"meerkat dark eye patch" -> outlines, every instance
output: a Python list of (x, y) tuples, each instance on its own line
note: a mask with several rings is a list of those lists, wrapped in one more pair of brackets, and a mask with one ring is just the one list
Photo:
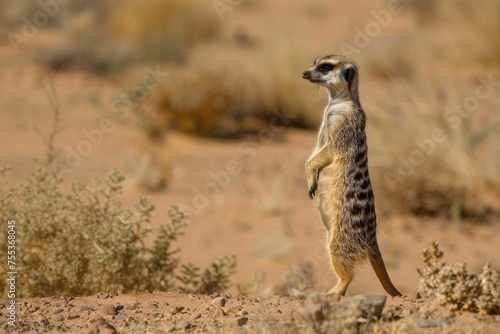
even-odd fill
[(343, 76), (345, 81), (350, 83), (354, 76), (354, 69), (349, 67), (350, 68), (345, 69), (342, 73)]
[(331, 64), (325, 63), (327, 64), (321, 64), (318, 68), (317, 67), (318, 71), (325, 73), (331, 71), (333, 69), (333, 65)]

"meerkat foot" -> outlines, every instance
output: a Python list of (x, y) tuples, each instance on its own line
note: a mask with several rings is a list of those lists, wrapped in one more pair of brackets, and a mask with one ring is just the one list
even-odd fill
[(340, 280), (335, 286), (326, 293), (328, 295), (339, 295), (344, 296), (347, 289), (350, 283), (350, 280)]
[(335, 288), (338, 286), (336, 286), (334, 287), (327, 292), (326, 293), (327, 296), (336, 295), (344, 296), (345, 294), (346, 289), (343, 291), (339, 291), (339, 289)]

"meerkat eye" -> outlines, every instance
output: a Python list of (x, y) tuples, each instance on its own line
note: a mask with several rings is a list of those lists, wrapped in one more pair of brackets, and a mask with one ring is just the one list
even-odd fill
[(318, 71), (325, 73), (331, 71), (333, 68), (333, 66), (334, 65), (326, 63), (328, 64), (323, 64), (318, 67)]

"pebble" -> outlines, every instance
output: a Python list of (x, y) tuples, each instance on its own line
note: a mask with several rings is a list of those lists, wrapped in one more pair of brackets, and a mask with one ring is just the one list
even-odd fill
[(98, 319), (90, 323), (88, 327), (87, 331), (85, 331), (85, 334), (116, 334), (118, 333), (114, 327), (102, 319)]
[(237, 319), (237, 322), (238, 326), (243, 326), (247, 324), (248, 320), (248, 318), (246, 317), (241, 317)]
[(53, 320), (51, 321), (63, 321), (64, 318), (62, 314), (57, 314), (53, 315), (51, 319)]
[(216, 297), (211, 301), (211, 305), (218, 307), (224, 307), (226, 303), (226, 299), (223, 297)]
[(244, 316), (244, 315), (248, 315), (248, 311), (244, 310), (240, 310), (242, 311), (239, 311), (239, 315)]
[(79, 315), (78, 314), (74, 312), (70, 312), (67, 317), (67, 319), (69, 319), (70, 320), (79, 318)]
[(371, 316), (375, 316), (378, 320), (381, 317), (383, 309), (385, 305), (387, 298), (385, 295), (365, 295), (363, 299), (363, 304), (370, 307), (373, 313), (372, 312)]
[(352, 297), (354, 298), (344, 301), (340, 302), (339, 305), (349, 307), (354, 303), (358, 302), (358, 300), (361, 300), (362, 304), (365, 306), (364, 309), (368, 309), (371, 311), (367, 314), (363, 314), (363, 318), (369, 319), (371, 320), (374, 316), (378, 319), (381, 317), (382, 311), (385, 305), (387, 297), (384, 295), (359, 295)]
[(421, 299), (421, 294), (420, 296), (419, 292), (413, 292), (415, 293), (411, 293), (405, 296), (406, 301), (407, 300), (414, 301)]
[(172, 316), (173, 315), (180, 313), (184, 310), (184, 307), (182, 306), (175, 306), (177, 307), (173, 307), (170, 312), (171, 312)]
[(207, 312), (207, 316), (213, 318), (215, 318), (220, 317), (225, 315), (222, 309), (220, 308), (212, 308)]
[(179, 322), (176, 326), (176, 328), (183, 330), (189, 329), (191, 326), (191, 324), (187, 321), (183, 320)]
[(88, 306), (83, 306), (82, 308), (81, 306), (81, 311), (87, 311), (92, 312), (96, 310), (92, 307)]
[(64, 311), (64, 309), (62, 308), (58, 308), (54, 309), (51, 313), (51, 314), (55, 315), (60, 313)]
[(109, 315), (113, 316), (117, 314), (118, 313), (114, 306), (112, 305), (105, 305), (100, 309), (99, 314), (103, 316)]

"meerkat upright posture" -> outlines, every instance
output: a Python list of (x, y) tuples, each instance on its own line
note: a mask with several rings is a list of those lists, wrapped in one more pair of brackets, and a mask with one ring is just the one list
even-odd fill
[(386, 270), (376, 238), (376, 218), (373, 193), (368, 172), (367, 155), (367, 144), (365, 130), (365, 114), (360, 104), (358, 92), (358, 68), (353, 60), (344, 56), (332, 55), (317, 59), (312, 67), (302, 73), (302, 77), (317, 85), (323, 86), (327, 89), (329, 101), (324, 113), (315, 149), (305, 165), (310, 197), (312, 200), (318, 190), (320, 216), (328, 232), (327, 245), (332, 265), (339, 279), (338, 283), (327, 293), (344, 295), (354, 276), (356, 267), (368, 258), (384, 289), (392, 296), (401, 296), (392, 283)]

